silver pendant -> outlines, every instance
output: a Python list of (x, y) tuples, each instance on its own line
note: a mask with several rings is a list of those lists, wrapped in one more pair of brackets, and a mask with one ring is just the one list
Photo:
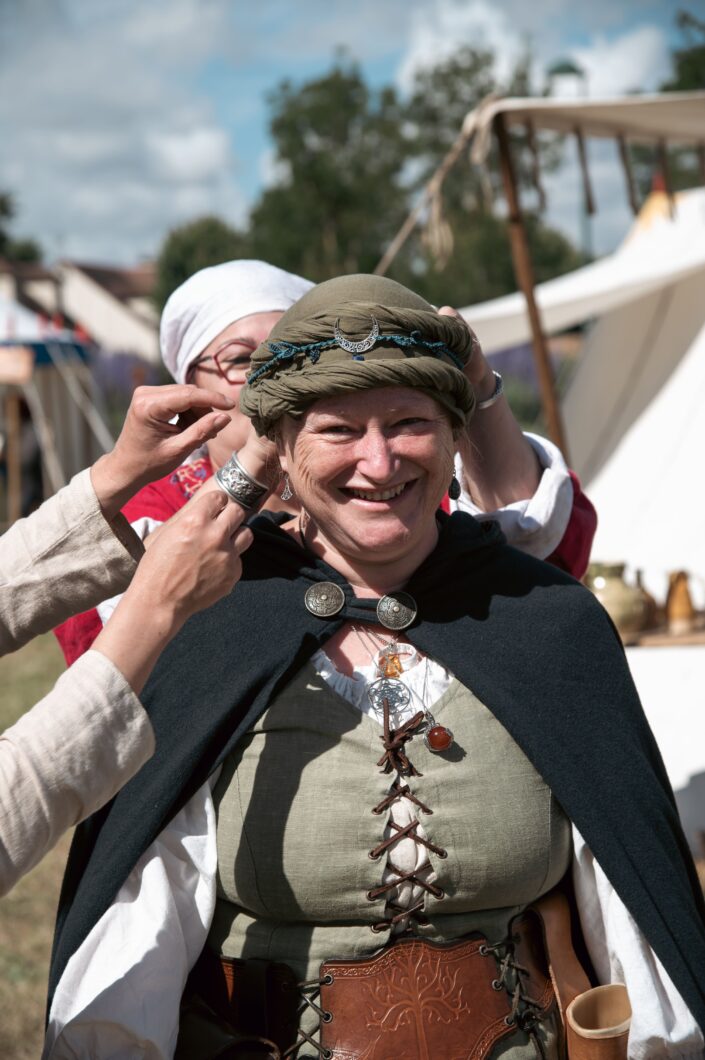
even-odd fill
[(378, 602), (376, 610), (377, 617), (381, 625), (390, 630), (400, 630), (405, 629), (413, 623), (417, 615), (417, 604), (410, 594), (401, 592), (383, 596)]
[(405, 707), (411, 702), (411, 696), (409, 690), (401, 681), (391, 678), (381, 678), (371, 684), (368, 690), (368, 698), (374, 709), (381, 712), (384, 707), (384, 702), (386, 699), (389, 710), (393, 712)]
[(372, 329), (366, 338), (360, 341), (354, 341), (345, 337), (341, 331), (339, 325), (340, 318), (337, 318), (334, 328), (334, 338), (338, 346), (347, 352), (354, 354), (360, 354), (372, 349), (379, 335), (379, 324), (373, 315), (371, 318), (373, 326)]
[(319, 617), (327, 618), (335, 615), (341, 611), (345, 603), (345, 596), (343, 591), (336, 583), (324, 582), (312, 585), (306, 591), (304, 599), (305, 605), (309, 612)]

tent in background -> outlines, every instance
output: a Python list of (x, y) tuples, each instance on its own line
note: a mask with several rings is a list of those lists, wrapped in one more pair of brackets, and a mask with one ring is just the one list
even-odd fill
[(63, 486), (76, 472), (89, 465), (101, 454), (112, 447), (113, 440), (96, 406), (93, 381), (88, 362), (89, 349), (69, 332), (57, 329), (42, 318), (14, 301), (0, 296), (0, 393), (3, 398), (0, 408), (0, 428), (5, 439), (4, 455), (7, 472), (7, 521), (11, 522), (19, 516), (22, 470), (22, 437), (27, 425), (22, 416), (23, 400), (28, 411), (39, 444), (43, 482), (43, 495), (47, 496)]
[[(666, 194), (654, 192), (645, 204), (628, 237), (613, 255), (536, 288), (536, 296), (548, 334), (580, 323), (591, 323), (574, 379), (561, 405), (572, 462), (597, 508), (600, 520), (592, 554), (596, 560), (625, 561), (646, 571), (649, 583), (663, 599), (667, 571), (683, 568), (705, 580), (705, 505), (696, 488), (705, 444), (705, 212), (705, 189), (678, 193), (673, 219)], [(521, 293), (461, 310), (488, 353), (526, 340), (531, 336)]]
[[(599, 522), (593, 550), (594, 560), (621, 562), (644, 571), (645, 583), (658, 600), (664, 601), (669, 571), (687, 569), (694, 599), (701, 607), (705, 599), (705, 501), (700, 486), (705, 445), (705, 189), (677, 194), (675, 216), (671, 219), (667, 195), (655, 192), (645, 204), (627, 239), (612, 256), (535, 289), (547, 332), (582, 323), (588, 324), (587, 338), (562, 411), (572, 461), (598, 511)], [(630, 668), (674, 787), (681, 817), (693, 852), (702, 856), (705, 824), (705, 644), (682, 645), (664, 640), (660, 646), (627, 647)], [(462, 310), (489, 351), (526, 340), (530, 333), (522, 294), (518, 294)]]
[(705, 189), (679, 194), (674, 220), (670, 219), (664, 195), (651, 197), (623, 249), (632, 262), (661, 263), (660, 283), (599, 317), (592, 329), (563, 408), (573, 454), (601, 516), (593, 553), (598, 560), (624, 560), (648, 572), (649, 582), (664, 596), (667, 571), (685, 569), (705, 582), (705, 503), (698, 487), (705, 440)]

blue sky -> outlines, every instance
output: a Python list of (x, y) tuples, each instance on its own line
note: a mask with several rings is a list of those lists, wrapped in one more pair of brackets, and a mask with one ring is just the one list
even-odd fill
[[(465, 42), (492, 47), (500, 72), (508, 67), (529, 41), (535, 58), (535, 76), (538, 84), (548, 63), (570, 56), (587, 70), (590, 96), (655, 87), (669, 72), (669, 50), (678, 40), (673, 21), (679, 4), (670, 0), (594, 0), (580, 5), (557, 0), (357, 0), (354, 4), (325, 0), (117, 0), (0, 0), (0, 188), (14, 193), (20, 210), (14, 233), (39, 239), (51, 258), (65, 256), (88, 261), (130, 264), (153, 255), (170, 227), (210, 211), (241, 224), (262, 185), (273, 176), (274, 160), (268, 135), (266, 93), (285, 77), (297, 83), (329, 70), (336, 46), (344, 45), (373, 87), (391, 82), (404, 92), (415, 69), (441, 58)], [(629, 223), (616, 163), (605, 144), (593, 154), (599, 213), (593, 227), (597, 251), (611, 250)], [(578, 181), (568, 160), (565, 173), (549, 182), (550, 219), (575, 239), (578, 234)]]

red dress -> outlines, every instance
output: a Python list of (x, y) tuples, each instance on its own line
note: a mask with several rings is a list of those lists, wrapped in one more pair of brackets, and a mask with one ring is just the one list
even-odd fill
[[(198, 489), (214, 472), (209, 458), (205, 456), (179, 467), (172, 473), (142, 488), (123, 508), (123, 513), (141, 536), (144, 530), (150, 531), (173, 515), (196, 493)], [(582, 491), (578, 477), (570, 471), (573, 488), (573, 504), (568, 524), (559, 545), (547, 560), (580, 580), (585, 573), (597, 524), (595, 509)], [(70, 618), (54, 631), (69, 666), (90, 647), (102, 628), (103, 624), (98, 609), (94, 609)], [(447, 497), (443, 507), (447, 510)]]

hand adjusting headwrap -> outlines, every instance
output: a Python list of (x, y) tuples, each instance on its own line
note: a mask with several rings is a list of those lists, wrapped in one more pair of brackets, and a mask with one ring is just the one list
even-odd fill
[(336, 394), (379, 387), (414, 387), (429, 394), (450, 413), (454, 426), (463, 427), (476, 407), (473, 391), (462, 370), (478, 344), (473, 332), (459, 319), (439, 315), (428, 302), (393, 280), (369, 275), (353, 275), (330, 280), (317, 286), (285, 313), (268, 338), (252, 355), (252, 369), (240, 397), (240, 409), (251, 418), (259, 434), (270, 434), (282, 414), (300, 415), (313, 401)]

